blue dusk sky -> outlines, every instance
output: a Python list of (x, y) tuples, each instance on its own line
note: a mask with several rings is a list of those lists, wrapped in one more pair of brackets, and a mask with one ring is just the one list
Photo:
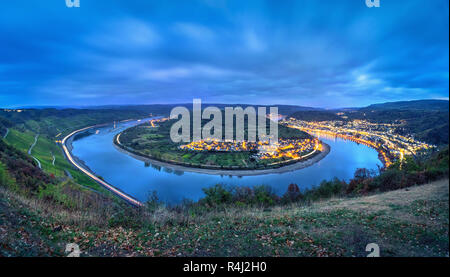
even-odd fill
[(81, 0), (80, 8), (67, 8), (64, 0), (15, 0), (0, 2), (0, 107), (56, 105), (75, 106), (117, 104), (187, 103), (198, 97), (208, 103), (288, 104), (329, 108), (362, 106), (389, 101), (421, 99), (449, 99), (449, 0), (381, 0), (380, 8), (368, 8), (363, 0), (299, 0), (295, 1), (229, 0), (174, 1), (130, 0)]

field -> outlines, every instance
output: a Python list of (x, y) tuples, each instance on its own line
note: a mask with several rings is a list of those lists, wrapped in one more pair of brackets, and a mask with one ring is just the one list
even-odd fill
[(66, 159), (61, 148), (56, 142), (61, 140), (64, 136), (75, 130), (89, 126), (123, 120), (148, 117), (151, 113), (144, 109), (125, 109), (118, 108), (114, 109), (66, 109), (62, 110), (52, 109), (26, 109), (19, 112), (14, 110), (0, 110), (0, 133), (5, 134), (8, 127), (8, 134), (4, 140), (7, 144), (12, 146), (27, 155), (31, 145), (33, 145), (36, 135), (38, 135), (37, 141), (30, 154), (40, 162), (43, 171), (59, 181), (69, 179), (75, 182), (91, 189), (109, 194), (108, 191), (84, 174), (73, 167)]
[[(104, 190), (101, 186), (92, 180), (87, 176), (73, 167), (66, 159), (60, 146), (45, 136), (40, 135), (35, 146), (34, 146), (30, 154), (40, 161), (43, 170), (47, 173), (59, 178), (64, 177), (73, 178), (77, 183), (82, 184), (90, 188), (97, 190)], [(21, 132), (15, 129), (11, 129), (6, 139), (6, 143), (16, 148), (25, 153), (28, 153), (29, 148), (34, 142), (35, 134), (29, 131)], [(54, 159), (54, 165), (53, 162), (53, 157)]]

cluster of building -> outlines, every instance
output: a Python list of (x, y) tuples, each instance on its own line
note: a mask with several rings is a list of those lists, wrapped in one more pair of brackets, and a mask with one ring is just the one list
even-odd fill
[(327, 135), (339, 137), (357, 142), (373, 148), (377, 150), (381, 159), (386, 167), (390, 166), (394, 160), (403, 160), (405, 154), (415, 154), (420, 150), (433, 148), (435, 146), (418, 141), (411, 136), (404, 136), (396, 133), (396, 129), (402, 125), (401, 122), (397, 124), (380, 124), (368, 122), (363, 120), (343, 121), (330, 121), (312, 122), (304, 121), (293, 118), (286, 118), (282, 123), (292, 128), (296, 128), (309, 133), (317, 135)]
[(250, 142), (242, 141), (244, 142), (234, 141), (225, 141), (214, 139), (205, 139), (207, 140), (194, 141), (186, 145), (182, 145), (178, 148), (185, 150), (200, 151), (211, 151), (226, 152), (230, 151), (234, 152), (243, 151), (257, 151), (258, 147), (258, 143), (262, 142)]
[(261, 145), (259, 149), (260, 150), (256, 156), (261, 159), (274, 159), (287, 158), (296, 160), (301, 159), (313, 152), (322, 150), (322, 145), (318, 139), (305, 139), (301, 140), (289, 139), (279, 139), (277, 143)]
[(19, 109), (3, 109), (4, 112), (16, 112), (20, 113), (24, 111), (25, 110)]
[(200, 151), (236, 152), (243, 151), (249, 151), (255, 153), (253, 157), (257, 159), (277, 159), (281, 158), (296, 159), (300, 159), (312, 152), (319, 151), (322, 149), (322, 145), (318, 139), (280, 139), (276, 142), (271, 143), (263, 141), (254, 142), (240, 141), (225, 141), (210, 139), (205, 140), (195, 141), (185, 145), (181, 145), (179, 148), (183, 150)]
[[(161, 123), (169, 120), (170, 119), (166, 117), (164, 118), (153, 119), (148, 121), (149, 125), (148, 127), (154, 128), (159, 126), (158, 125), (157, 123)], [(140, 121), (139, 119), (138, 121)]]

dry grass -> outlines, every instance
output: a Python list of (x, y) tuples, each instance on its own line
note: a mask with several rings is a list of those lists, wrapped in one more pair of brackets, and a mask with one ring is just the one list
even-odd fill
[(417, 200), (442, 200), (449, 199), (449, 179), (437, 181), (426, 185), (421, 185), (407, 188), (378, 194), (350, 199), (342, 198), (341, 199), (337, 198), (314, 204), (311, 208), (320, 210), (337, 209), (345, 208), (346, 209), (350, 209), (356, 211), (372, 211), (389, 210), (392, 205), (406, 206)]
[[(383, 256), (448, 256), (448, 212), (449, 180), (443, 180), (430, 184), (358, 198), (338, 198), (317, 202), (307, 206), (298, 204), (270, 208), (246, 207), (231, 207), (218, 210), (186, 209), (168, 209), (160, 206), (153, 210), (136, 209), (116, 202), (108, 198), (86, 190), (80, 192), (79, 188), (65, 187), (62, 191), (71, 197), (71, 206), (55, 204), (45, 200), (25, 197), (0, 188), (1, 208), (12, 211), (10, 217), (20, 217), (26, 211), (28, 221), (31, 217), (34, 223), (26, 227), (41, 230), (34, 237), (45, 240), (49, 238), (64, 242), (76, 242), (91, 256), (161, 255), (166, 256), (353, 256), (366, 256), (364, 245), (370, 242), (378, 242), (382, 248)], [(12, 233), (25, 222), (0, 227)], [(8, 247), (17, 243), (10, 235)], [(14, 222), (13, 218), (6, 217), (2, 220)], [(56, 226), (61, 226), (61, 231), (53, 231)], [(19, 255), (25, 252), (14, 252)]]

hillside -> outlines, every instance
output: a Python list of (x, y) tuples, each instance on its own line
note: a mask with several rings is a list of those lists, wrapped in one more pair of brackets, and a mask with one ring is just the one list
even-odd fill
[(443, 145), (449, 143), (449, 102), (446, 100), (419, 100), (415, 101), (405, 101), (376, 104), (361, 108), (315, 111), (301, 111), (290, 114), (291, 117), (306, 121), (334, 121), (365, 120), (374, 123), (401, 123), (401, 127), (397, 128), (396, 133), (402, 135), (413, 134), (416, 139), (435, 145)]
[(445, 111), (449, 111), (449, 100), (435, 100), (431, 99), (429, 100), (421, 100), (405, 101), (389, 102), (377, 104), (373, 104), (363, 109), (372, 110), (389, 109), (412, 110), (424, 110)]
[(103, 209), (95, 195), (85, 192), (88, 196), (82, 197), (97, 208), (81, 213), (75, 209), (67, 211), (61, 207), (42, 201), (30, 199), (8, 191), (0, 187), (0, 256), (63, 256), (66, 243), (75, 242), (79, 244), (84, 256), (366, 256), (365, 247), (368, 243), (377, 243), (380, 247), (382, 256), (449, 256), (448, 226), (449, 184), (448, 179), (429, 184), (375, 195), (350, 199), (339, 198), (318, 202), (308, 206), (293, 205), (288, 207), (260, 208), (233, 208), (203, 214), (199, 216), (158, 208), (145, 221), (145, 227), (131, 219), (137, 216), (130, 212), (110, 211)]
[(2, 127), (13, 127), (22, 131), (30, 131), (36, 133), (44, 134), (50, 137), (58, 137), (62, 135), (66, 135), (72, 131), (80, 128), (97, 124), (108, 123), (115, 121), (125, 120), (133, 118), (141, 118), (149, 116), (150, 112), (147, 110), (117, 109), (64, 109), (60, 110), (54, 109), (26, 109), (22, 110), (0, 110), (0, 134)]
[(291, 117), (305, 121), (329, 121), (340, 120), (344, 120), (344, 119), (336, 114), (336, 112), (330, 111), (299, 111), (290, 115), (290, 118)]

